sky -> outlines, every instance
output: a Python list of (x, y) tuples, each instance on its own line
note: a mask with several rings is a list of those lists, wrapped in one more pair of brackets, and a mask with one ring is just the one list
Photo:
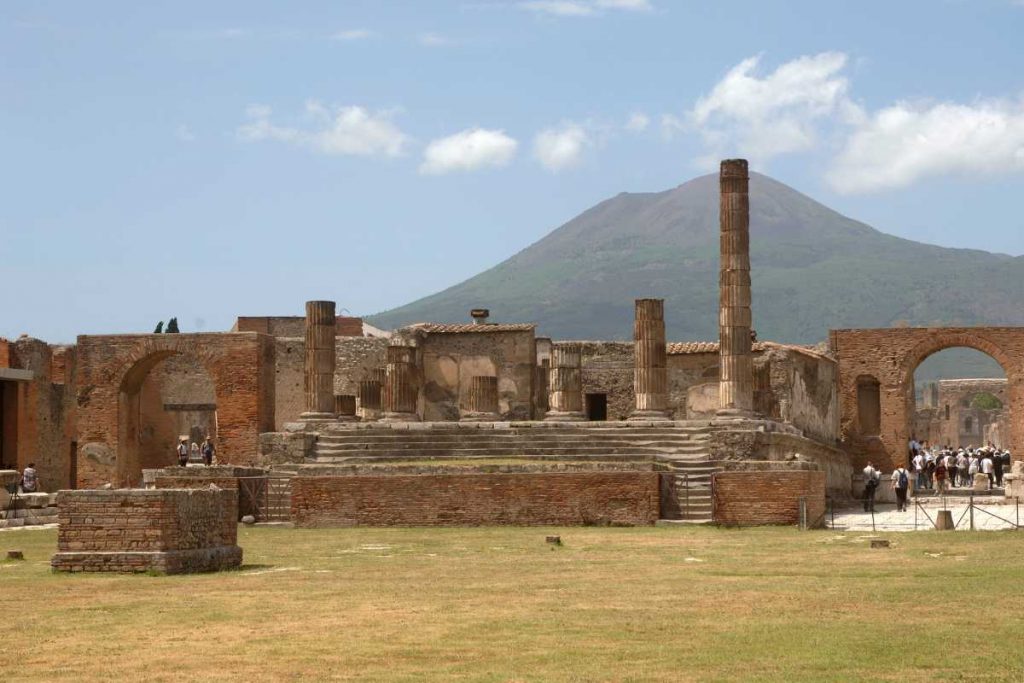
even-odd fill
[(398, 306), (462, 281), (518, 252), (587, 208), (617, 193), (662, 191), (714, 170), (720, 158), (735, 157), (841, 212), (888, 233), (944, 246), (1024, 255), (1024, 213), (1015, 202), (1024, 192), (1024, 0), (778, 1), (558, 0), (418, 2), (63, 2), (4, 0), (0, 16), (0, 337), (25, 333), (53, 342), (71, 342), (79, 334), (152, 331), (157, 321), (178, 316), (182, 332), (228, 330), (239, 315), (301, 315), (306, 299), (334, 299), (341, 311), (363, 316)]

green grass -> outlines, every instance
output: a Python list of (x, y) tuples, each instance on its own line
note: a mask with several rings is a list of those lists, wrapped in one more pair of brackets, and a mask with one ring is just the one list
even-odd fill
[[(892, 549), (870, 550), (863, 535), (774, 529), (651, 528), (337, 529), (241, 528), (246, 567), (242, 571), (178, 577), (50, 574), (48, 563), (57, 536), (53, 530), (0, 533), (0, 550), (23, 549), (28, 560), (0, 564), (0, 606), (10, 619), (0, 656), (5, 671), (17, 671), (17, 680), (294, 680), (301, 679), (540, 681), (816, 680), (1024, 681), (1024, 651), (1020, 648), (1024, 609), (1024, 535), (1015, 532), (891, 534)], [(562, 535), (562, 548), (544, 544), (549, 532)]]

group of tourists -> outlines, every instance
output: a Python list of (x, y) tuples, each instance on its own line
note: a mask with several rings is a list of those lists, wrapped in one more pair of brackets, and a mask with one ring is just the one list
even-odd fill
[[(932, 491), (942, 495), (954, 487), (973, 488), (976, 474), (981, 473), (987, 477), (987, 489), (1002, 486), (1004, 473), (1010, 469), (1011, 455), (1008, 450), (998, 448), (991, 443), (980, 448), (968, 447), (953, 448), (948, 445), (940, 448), (929, 447), (928, 443), (911, 440), (908, 467), (899, 466), (890, 475), (890, 482), (896, 498), (897, 511), (906, 511), (908, 494), (912, 483), (916, 491)], [(883, 474), (870, 461), (863, 471), (865, 485), (863, 500), (865, 512), (873, 511), (876, 492)]]
[(968, 447), (960, 447), (955, 449), (948, 445), (941, 447), (930, 447), (927, 442), (919, 443), (912, 439), (908, 450), (909, 466), (915, 476), (915, 488), (919, 490), (931, 490), (941, 494), (955, 487), (969, 488), (974, 486), (975, 475), (979, 473), (986, 475), (989, 489), (1002, 486), (1004, 473), (1010, 469), (1011, 455), (1008, 450), (997, 448), (992, 442), (980, 448)]
[(205, 440), (201, 446), (194, 442), (189, 447), (187, 437), (181, 438), (176, 450), (179, 465), (183, 467), (187, 466), (190, 461), (197, 461), (201, 459), (206, 466), (211, 466), (213, 461), (216, 450), (211, 436), (207, 436)]

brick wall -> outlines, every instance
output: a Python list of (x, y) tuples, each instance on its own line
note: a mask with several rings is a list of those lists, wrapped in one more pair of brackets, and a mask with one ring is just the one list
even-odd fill
[(805, 470), (801, 471), (769, 470), (764, 471), (734, 471), (717, 473), (714, 479), (714, 518), (717, 523), (731, 526), (790, 525), (797, 524), (799, 520), (799, 498), (807, 497), (808, 521), (813, 524), (823, 517), (825, 510), (825, 472)]
[[(250, 481), (248, 490), (257, 497), (261, 495), (266, 485), (266, 473), (264, 469), (222, 466), (196, 468), (170, 467), (158, 471), (152, 483), (156, 489), (207, 489), (211, 484), (220, 488), (238, 491), (240, 487), (239, 477), (246, 477)], [(240, 493), (237, 501), (237, 511), (235, 517), (239, 520), (246, 515), (258, 516), (257, 502), (252, 495), (244, 495)]]
[(242, 551), (237, 545), (237, 491), (222, 489), (197, 490), (109, 490), (61, 491), (56, 498), (59, 511), (58, 551), (50, 562), (54, 569), (64, 571), (98, 571), (131, 572), (154, 570), (170, 573), (216, 570), (240, 565)]
[(654, 524), (659, 514), (658, 473), (648, 472), (585, 473), (425, 475), (313, 477), (292, 478), (292, 518), (297, 526), (383, 526), (586, 525), (595, 524), (640, 525)]
[[(863, 468), (868, 459), (888, 472), (900, 464), (905, 464), (915, 409), (913, 373), (921, 362), (929, 356), (946, 348), (959, 347), (973, 348), (994, 357), (1007, 374), (1007, 407), (1012, 414), (1020, 415), (1024, 409), (1024, 329), (1008, 327), (979, 327), (975, 328), (902, 328), (830, 331), (830, 347), (839, 364), (840, 431), (843, 447), (852, 455), (855, 469)], [(861, 378), (877, 381), (879, 386), (880, 429), (877, 434), (869, 434), (862, 424), (857, 395), (858, 382)], [(1015, 453), (1024, 445), (1024, 422), (1015, 420), (1010, 423), (1009, 434), (1002, 435), (1005, 446)]]
[(78, 469), (80, 485), (93, 486), (116, 481), (138, 481), (142, 476), (135, 443), (129, 437), (145, 426), (119, 423), (121, 416), (137, 415), (138, 411), (126, 410), (119, 413), (119, 404), (137, 402), (142, 383), (149, 371), (164, 359), (179, 354), (195, 357), (212, 378), (216, 396), (218, 435), (218, 460), (233, 464), (248, 464), (256, 460), (258, 433), (272, 430), (274, 387), (268, 359), (273, 358), (273, 339), (267, 336), (250, 333), (213, 333), (205, 334), (79, 336), (75, 374), (75, 386), (78, 410)]

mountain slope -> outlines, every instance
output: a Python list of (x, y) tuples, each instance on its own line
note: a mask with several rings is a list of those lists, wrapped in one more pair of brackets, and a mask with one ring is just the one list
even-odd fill
[[(620, 194), (589, 209), (510, 259), (456, 286), (370, 318), (374, 325), (390, 328), (418, 321), (465, 321), (470, 307), (490, 307), (493, 320), (537, 322), (540, 334), (559, 338), (630, 339), (634, 297), (663, 297), (666, 301), (666, 321), (669, 339), (712, 339), (717, 337), (718, 175), (707, 175), (660, 193)], [(751, 244), (754, 324), (760, 338), (808, 344), (824, 339), (829, 328), (888, 326), (903, 320), (913, 324), (1024, 324), (1024, 259), (980, 251), (944, 248), (896, 238), (843, 216), (768, 176), (751, 174)]]

